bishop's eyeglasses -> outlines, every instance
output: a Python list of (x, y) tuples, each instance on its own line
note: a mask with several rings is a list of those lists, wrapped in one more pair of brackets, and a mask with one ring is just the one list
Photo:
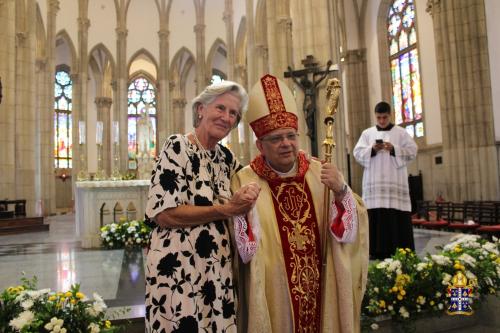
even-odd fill
[(289, 141), (294, 142), (298, 139), (299, 135), (298, 133), (287, 133), (283, 135), (273, 135), (262, 138), (261, 141), (266, 141), (271, 143), (272, 144), (277, 144), (283, 142), (285, 139)]

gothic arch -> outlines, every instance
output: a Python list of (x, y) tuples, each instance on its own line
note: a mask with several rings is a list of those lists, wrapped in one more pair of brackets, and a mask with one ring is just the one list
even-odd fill
[[(223, 54), (222, 52), (220, 52), (223, 57), (224, 55), (226, 66), (227, 64), (227, 48), (225, 43), (222, 39), (218, 38), (213, 42), (213, 43), (208, 54), (206, 63), (208, 67), (206, 68), (210, 70), (209, 76), (209, 80), (211, 78), (212, 74), (212, 70), (215, 68), (221, 71), (222, 71), (222, 68), (215, 67), (215, 61), (217, 57), (217, 52), (218, 54), (219, 50), (223, 50)], [(227, 75), (227, 71), (223, 74)]]
[(135, 79), (136, 79), (140, 77), (145, 77), (154, 87), (155, 89), (159, 88), (157, 86), (156, 78), (151, 74), (148, 72), (143, 70), (139, 70), (139, 71), (134, 72), (129, 78), (127, 82), (127, 90), (129, 86)]
[(112, 91), (111, 84), (114, 78), (115, 69), (115, 65), (114, 60), (111, 53), (103, 43), (98, 43), (100, 44), (95, 45), (89, 53), (89, 65), (92, 71), (93, 76), (96, 81), (96, 92), (97, 96), (112, 97)]
[(247, 33), (246, 18), (242, 17), (239, 25), (236, 37), (235, 50), (235, 69), (234, 73), (235, 77), (235, 81), (240, 82), (245, 86), (248, 86), (247, 77), (248, 77), (247, 73)]
[(127, 71), (129, 74), (129, 79), (132, 79), (132, 77), (137, 77), (136, 73), (130, 73), (130, 71), (131, 67), (135, 60), (136, 60), (142, 57), (148, 60), (153, 65), (155, 69), (155, 73), (149, 73), (149, 77), (153, 78), (151, 82), (153, 82), (156, 86), (156, 84), (159, 68), (158, 64), (154, 56), (147, 50), (143, 48), (137, 51), (131, 56), (127, 67)]
[(57, 33), (55, 40), (56, 40), (56, 53), (57, 51), (57, 46), (61, 43), (65, 43), (67, 46), (69, 50), (70, 54), (70, 62), (69, 66), (71, 67), (71, 73), (75, 73), (79, 72), (78, 67), (78, 59), (75, 47), (69, 35), (65, 29), (64, 29)]
[(236, 37), (235, 48), (235, 63), (238, 64), (245, 65), (246, 63), (246, 54), (247, 36), (247, 32), (246, 17), (242, 17), (239, 25)]
[(172, 59), (169, 72), (170, 76), (169, 81), (174, 83), (172, 99), (173, 98), (185, 97), (186, 80), (189, 73), (193, 68), (195, 64), (195, 58), (193, 54), (190, 50), (185, 47), (180, 48)]

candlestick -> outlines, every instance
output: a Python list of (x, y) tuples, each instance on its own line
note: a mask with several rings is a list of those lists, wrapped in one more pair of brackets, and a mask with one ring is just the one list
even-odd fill
[(97, 121), (96, 126), (96, 144), (101, 145), (102, 145), (103, 139), (103, 122), (101, 121)]
[(86, 142), (86, 126), (85, 121), (80, 121), (78, 122), (79, 130), (79, 144), (85, 144)]

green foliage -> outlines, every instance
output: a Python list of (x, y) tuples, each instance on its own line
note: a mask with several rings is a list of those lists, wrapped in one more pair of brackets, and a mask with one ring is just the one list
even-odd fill
[(81, 293), (79, 284), (72, 285), (69, 291), (63, 292), (53, 292), (49, 289), (36, 290), (37, 278), (29, 279), (21, 277), (21, 285), (6, 288), (0, 296), (0, 333), (7, 333), (19, 332), (24, 333), (47, 332), (74, 333), (100, 332), (105, 333), (112, 333), (119, 332), (121, 328), (113, 325), (106, 319), (105, 312), (106, 306), (103, 300), (99, 295), (94, 293), (94, 301), (89, 301), (85, 295)]
[(132, 221), (124, 221), (116, 223), (107, 224), (101, 228), (101, 238), (103, 246), (109, 249), (115, 249), (127, 247), (144, 247), (149, 244), (151, 229), (149, 226), (145, 224), (143, 220), (138, 221), (134, 220)]
[(468, 278), (468, 283), (474, 287), (472, 308), (477, 308), (483, 298), (489, 294), (496, 294), (500, 289), (500, 241), (496, 238), (490, 242), (476, 235), (459, 235), (448, 244), (440, 249), (441, 253), (420, 258), (408, 249), (398, 249), (393, 256), (382, 261), (371, 264), (368, 271), (368, 283), (362, 307), (363, 328), (378, 329), (375, 318), (381, 316), (388, 316), (404, 330), (408, 332), (414, 331), (414, 320), (424, 316), (438, 316), (444, 314), (448, 307), (447, 288), (451, 286), (453, 277), (457, 272), (461, 272)]

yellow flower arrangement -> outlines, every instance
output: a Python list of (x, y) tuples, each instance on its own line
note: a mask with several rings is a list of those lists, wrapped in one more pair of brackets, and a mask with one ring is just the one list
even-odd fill
[(36, 290), (37, 280), (35, 276), (32, 280), (22, 277), (22, 285), (6, 288), (0, 296), (0, 332), (5, 333), (24, 332), (22, 333), (37, 332), (81, 333), (90, 331), (94, 328), (93, 332), (110, 333), (118, 332), (121, 328), (113, 325), (105, 316), (106, 305), (100, 296), (94, 293), (94, 299), (91, 303), (79, 289), (79, 284), (75, 284), (66, 292), (53, 292), (49, 289)]
[(448, 304), (446, 290), (452, 283), (452, 278), (458, 270), (463, 273), (474, 287), (474, 298), (473, 307), (477, 308), (484, 296), (497, 293), (500, 289), (500, 241), (495, 238), (491, 242), (476, 235), (461, 235), (452, 239), (450, 243), (440, 248), (441, 252), (435, 255), (430, 255), (420, 258), (409, 249), (398, 249), (392, 257), (370, 265), (368, 273), (368, 283), (362, 307), (362, 318), (364, 330), (373, 330), (379, 327), (375, 322), (380, 315), (390, 316), (395, 323), (401, 325), (405, 331), (411, 332), (414, 328), (414, 320), (423, 316), (444, 314)]

